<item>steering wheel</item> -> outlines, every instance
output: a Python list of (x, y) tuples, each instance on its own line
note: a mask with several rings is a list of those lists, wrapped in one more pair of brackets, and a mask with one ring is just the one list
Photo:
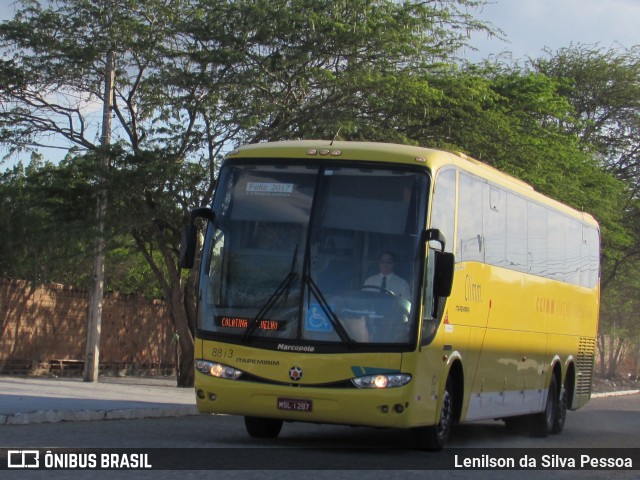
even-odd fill
[[(385, 307), (382, 314), (385, 321), (381, 322), (376, 319), (369, 325), (376, 338), (394, 341), (398, 339), (405, 342), (408, 337), (409, 326), (408, 321), (409, 311), (404, 304), (408, 302), (400, 297), (390, 290), (386, 288), (374, 285), (368, 285), (366, 284), (361, 286), (360, 291), (372, 290), (378, 292), (386, 297), (385, 303), (390, 301), (394, 304), (394, 308), (389, 305), (390, 310)], [(387, 320), (398, 317), (398, 322)]]
[(395, 298), (396, 294), (390, 290), (386, 289), (386, 288), (374, 285), (366, 285), (366, 284), (361, 286), (360, 290), (366, 290), (371, 289), (376, 290), (380, 292)]

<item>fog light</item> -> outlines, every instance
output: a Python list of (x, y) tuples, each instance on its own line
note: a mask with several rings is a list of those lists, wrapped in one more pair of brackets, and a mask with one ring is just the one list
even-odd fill
[(196, 393), (197, 397), (202, 400), (203, 399), (205, 398), (205, 394), (203, 390), (197, 390)]
[(214, 401), (217, 399), (217, 395), (213, 393), (209, 393), (209, 400)]
[(398, 413), (402, 413), (404, 411), (405, 407), (401, 404), (398, 404), (394, 405), (394, 410)]

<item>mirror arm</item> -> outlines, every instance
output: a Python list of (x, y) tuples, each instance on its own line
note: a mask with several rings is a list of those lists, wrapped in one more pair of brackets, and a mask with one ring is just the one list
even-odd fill
[(212, 209), (208, 207), (199, 207), (194, 209), (190, 213), (190, 223), (192, 226), (197, 218), (203, 218), (210, 221), (215, 221), (215, 215)]

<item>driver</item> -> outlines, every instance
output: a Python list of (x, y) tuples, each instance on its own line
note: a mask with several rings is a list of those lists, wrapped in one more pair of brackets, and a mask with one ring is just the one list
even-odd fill
[(373, 286), (382, 288), (391, 292), (397, 297), (406, 300), (410, 300), (410, 290), (408, 282), (394, 273), (396, 258), (393, 252), (385, 251), (379, 255), (379, 273), (366, 279), (364, 286)]

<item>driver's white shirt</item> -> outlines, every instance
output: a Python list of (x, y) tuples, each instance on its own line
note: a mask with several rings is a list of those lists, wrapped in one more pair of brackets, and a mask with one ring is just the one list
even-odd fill
[[(386, 276), (386, 289), (394, 293), (398, 297), (406, 300), (410, 300), (410, 290), (408, 282), (401, 277), (392, 273)], [(381, 287), (383, 276), (380, 272), (379, 274), (367, 278), (364, 284), (366, 287), (367, 285)]]

